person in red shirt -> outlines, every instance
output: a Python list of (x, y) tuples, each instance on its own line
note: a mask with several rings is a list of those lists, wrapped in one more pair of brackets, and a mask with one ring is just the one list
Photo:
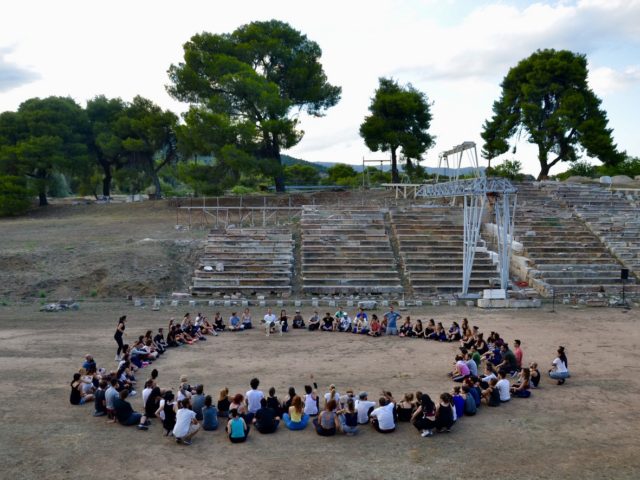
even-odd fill
[(523, 364), (523, 352), (521, 348), (521, 341), (517, 339), (514, 342), (514, 353), (516, 358), (518, 369), (521, 369)]

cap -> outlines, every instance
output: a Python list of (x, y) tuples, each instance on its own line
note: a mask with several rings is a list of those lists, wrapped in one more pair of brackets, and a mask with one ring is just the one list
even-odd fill
[(367, 397), (368, 397), (368, 393), (365, 391), (363, 391), (358, 394), (359, 398), (359, 399), (363, 399)]

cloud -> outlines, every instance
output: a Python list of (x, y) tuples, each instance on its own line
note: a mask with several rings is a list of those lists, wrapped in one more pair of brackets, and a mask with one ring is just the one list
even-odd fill
[(394, 70), (393, 75), (410, 75), (422, 80), (457, 80), (465, 78), (490, 78), (504, 76), (512, 65), (541, 48), (567, 49), (589, 55), (610, 45), (619, 43), (640, 44), (640, 0), (584, 0), (579, 2), (535, 3), (523, 8), (502, 4), (491, 4), (476, 8), (454, 27), (432, 29), (423, 41), (425, 45), (434, 45), (438, 48), (428, 48), (427, 61), (418, 65), (409, 65)]
[(592, 69), (589, 73), (589, 84), (597, 94), (601, 96), (626, 90), (640, 83), (640, 65), (634, 65), (626, 68), (620, 71), (607, 67), (603, 67)]
[(0, 48), (0, 92), (5, 92), (10, 90), (32, 82), (41, 77), (37, 73), (19, 66), (9, 61), (7, 58), (12, 52), (11, 48), (6, 47), (4, 48)]

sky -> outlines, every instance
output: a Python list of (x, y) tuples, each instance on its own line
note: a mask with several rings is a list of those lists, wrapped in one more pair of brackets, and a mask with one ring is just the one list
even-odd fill
[[(138, 93), (179, 114), (188, 108), (166, 94), (167, 69), (182, 60), (182, 45), (198, 32), (227, 33), (250, 21), (276, 19), (285, 21), (319, 44), (323, 53), (321, 61), (331, 84), (342, 86), (342, 100), (321, 118), (299, 117), (305, 138), (287, 154), (310, 161), (359, 164), (364, 159), (389, 159), (388, 153), (370, 152), (357, 132), (366, 114), (380, 77), (392, 77), (402, 84), (410, 83), (433, 101), (430, 133), (436, 136), (436, 145), (425, 154), (423, 166), (437, 166), (439, 153), (465, 141), (477, 142), (480, 154), (482, 123), (491, 116), (492, 103), (500, 96), (500, 81), (517, 62), (540, 48), (568, 49), (586, 55), (589, 63), (589, 82), (607, 112), (616, 144), (631, 155), (640, 156), (640, 137), (637, 133), (637, 117), (640, 104), (640, 0), (562, 0), (558, 1), (442, 0), (326, 0), (322, 2), (243, 0), (224, 2), (197, 0), (138, 0), (99, 2), (67, 0), (16, 0), (4, 2), (0, 22), (0, 111), (17, 109), (20, 103), (32, 97), (69, 96), (82, 104), (98, 94), (130, 100)], [(521, 162), (526, 173), (537, 174), (536, 150), (521, 140), (513, 157)], [(564, 170), (556, 166), (552, 173)]]

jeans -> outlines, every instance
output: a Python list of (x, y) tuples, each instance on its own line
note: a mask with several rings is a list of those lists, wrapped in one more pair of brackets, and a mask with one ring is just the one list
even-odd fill
[(357, 426), (350, 426), (346, 425), (343, 415), (340, 418), (343, 432), (346, 434), (355, 434), (359, 431)]
[(134, 412), (128, 417), (126, 421), (122, 423), (122, 425), (129, 426), (135, 425), (139, 424), (141, 419), (142, 415), (141, 413)]
[(569, 378), (570, 376), (569, 372), (564, 372), (550, 371), (549, 374), (550, 378), (558, 380)]
[(386, 329), (386, 334), (389, 335), (397, 335), (398, 333), (398, 332), (397, 328), (388, 326)]
[(309, 419), (309, 415), (303, 414), (300, 422), (292, 421), (290, 415), (287, 413), (285, 413), (282, 418), (284, 422), (288, 429), (293, 430), (301, 430), (305, 429), (308, 423)]

